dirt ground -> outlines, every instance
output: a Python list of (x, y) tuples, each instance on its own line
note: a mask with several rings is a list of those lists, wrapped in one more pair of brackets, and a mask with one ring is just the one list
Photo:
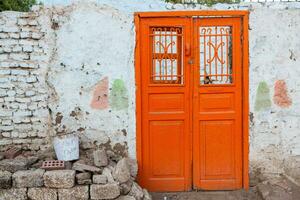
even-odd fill
[(154, 200), (300, 200), (300, 186), (291, 181), (283, 176), (278, 176), (280, 177), (266, 179), (262, 181), (259, 181), (252, 187), (247, 191), (243, 190), (231, 191), (197, 191), (185, 192), (163, 193), (151, 193)]
[(247, 192), (243, 190), (233, 191), (194, 191), (188, 192), (168, 193), (151, 193), (153, 200), (262, 200), (262, 199), (258, 193), (256, 187), (251, 187)]

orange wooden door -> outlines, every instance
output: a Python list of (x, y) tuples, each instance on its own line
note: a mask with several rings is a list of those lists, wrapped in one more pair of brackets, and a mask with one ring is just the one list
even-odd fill
[(193, 182), (194, 188), (209, 190), (216, 190), (237, 189), (242, 188), (242, 72), (241, 23), (240, 18), (206, 18), (206, 19), (194, 19), (194, 42), (196, 51), (195, 54), (193, 102)]
[(184, 17), (158, 18), (143, 18), (139, 24), (139, 54), (140, 59), (139, 68), (141, 88), (141, 136), (139, 168), (139, 181), (142, 186), (152, 191), (186, 191), (192, 189), (216, 190), (237, 189), (242, 188), (242, 69), (241, 18), (198, 18)]
[(140, 184), (151, 191), (181, 191), (191, 189), (191, 148), (190, 101), (190, 69), (187, 63), (187, 58), (190, 52), (191, 36), (190, 38), (191, 31), (190, 20), (183, 18), (166, 19), (162, 18), (141, 19), (140, 30), (141, 39), (140, 42), (141, 46), (140, 61), (142, 101), (142, 136), (141, 140), (142, 152), (142, 162), (139, 166)]

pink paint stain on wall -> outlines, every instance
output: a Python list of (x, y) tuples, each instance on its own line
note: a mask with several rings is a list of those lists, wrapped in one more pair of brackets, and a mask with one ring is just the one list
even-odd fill
[(108, 77), (106, 77), (103, 79), (95, 85), (94, 89), (93, 96), (91, 103), (92, 104), (90, 104), (93, 109), (105, 109), (109, 107), (108, 93), (108, 89), (109, 85)]
[(292, 101), (289, 95), (288, 96), (288, 91), (286, 83), (284, 80), (278, 80), (275, 82), (274, 91), (275, 89), (273, 99), (274, 103), (280, 107), (286, 108), (290, 106), (292, 103)]

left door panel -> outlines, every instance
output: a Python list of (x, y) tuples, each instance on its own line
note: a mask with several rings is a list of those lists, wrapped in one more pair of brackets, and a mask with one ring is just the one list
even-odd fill
[(172, 19), (152, 19), (142, 19), (140, 23), (141, 62), (140, 63), (141, 78), (142, 104), (142, 133), (141, 135), (142, 159), (139, 166), (139, 177), (141, 185), (152, 191), (178, 191), (189, 190), (191, 186), (191, 136), (189, 128), (190, 118), (190, 104), (189, 100), (190, 90), (190, 69), (188, 68), (187, 60), (190, 53), (190, 20), (182, 18)]

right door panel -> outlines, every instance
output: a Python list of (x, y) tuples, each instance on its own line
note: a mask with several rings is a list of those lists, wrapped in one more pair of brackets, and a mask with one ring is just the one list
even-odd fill
[(194, 43), (196, 47), (195, 60), (193, 99), (193, 182), (194, 188), (208, 190), (216, 190), (237, 189), (242, 187), (242, 101), (242, 88), (241, 37), (240, 19), (236, 18), (211, 18), (205, 19), (202, 18), (194, 20)]

